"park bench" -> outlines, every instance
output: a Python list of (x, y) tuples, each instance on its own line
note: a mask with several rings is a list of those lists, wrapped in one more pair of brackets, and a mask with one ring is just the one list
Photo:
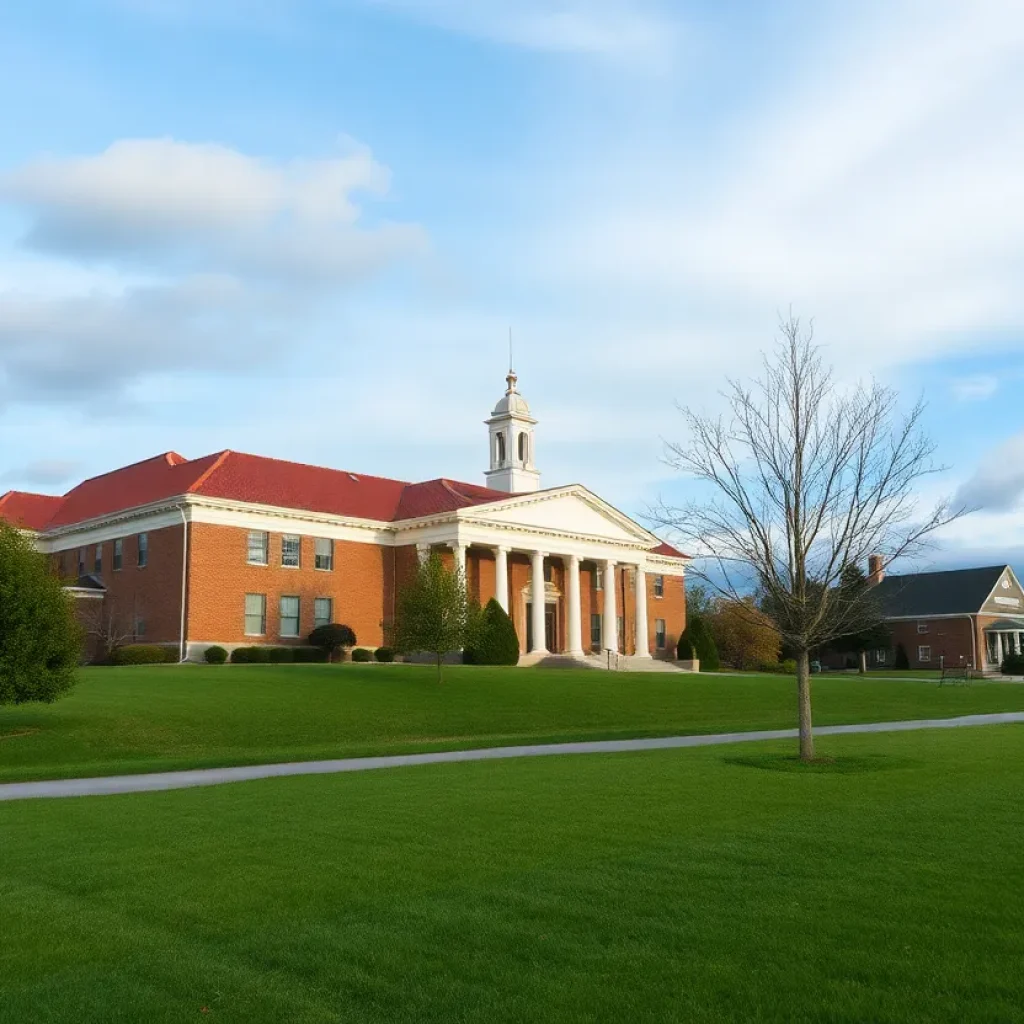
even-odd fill
[(960, 684), (969, 684), (971, 680), (971, 668), (968, 666), (956, 666), (958, 667), (943, 668), (941, 674), (939, 684), (941, 686), (947, 683), (955, 685)]

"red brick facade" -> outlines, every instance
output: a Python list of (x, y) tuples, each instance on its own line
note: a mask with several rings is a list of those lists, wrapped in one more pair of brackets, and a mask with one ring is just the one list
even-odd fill
[[(193, 521), (188, 527), (185, 631), (188, 644), (302, 644), (314, 625), (316, 599), (331, 600), (331, 620), (351, 625), (361, 646), (375, 647), (386, 643), (394, 617), (398, 590), (416, 569), (416, 547), (334, 540), (332, 569), (315, 568), (315, 536), (299, 536), (299, 566), (284, 565), (282, 532), (267, 532), (267, 564), (249, 562), (249, 529)], [(147, 532), (145, 565), (139, 565), (140, 535), (127, 533), (120, 541), (120, 568), (114, 568), (114, 540), (99, 545), (100, 561), (96, 563), (97, 545), (56, 550), (51, 556), (56, 569), (69, 581), (81, 575), (98, 575), (107, 589), (104, 614), (117, 617), (126, 636), (149, 643), (178, 644), (181, 630), (182, 526)], [(647, 575), (648, 641), (651, 655), (671, 658), (686, 616), (683, 577)], [(527, 648), (527, 611), (531, 595), (531, 563), (527, 554), (513, 551), (508, 558), (509, 608), (524, 653)], [(626, 655), (635, 653), (635, 569), (619, 566), (614, 572), (620, 648)], [(604, 611), (594, 563), (582, 562), (580, 573), (581, 629), (585, 651), (599, 651), (603, 648), (591, 617)], [(496, 565), (492, 549), (472, 546), (467, 550), (466, 573), (468, 593), (483, 605), (495, 595)], [(553, 557), (547, 563), (554, 619), (553, 653), (567, 648), (565, 565)], [(265, 624), (262, 632), (246, 632), (246, 594), (265, 597)], [(281, 597), (299, 598), (298, 635), (282, 635)], [(664, 645), (658, 648), (660, 622), (664, 622)], [(442, 558), (451, 565), (452, 553), (442, 547)]]

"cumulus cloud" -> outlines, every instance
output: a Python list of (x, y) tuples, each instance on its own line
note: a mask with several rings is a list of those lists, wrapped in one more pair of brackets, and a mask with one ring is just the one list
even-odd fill
[(292, 283), (341, 284), (423, 250), (426, 238), (418, 225), (406, 224), (363, 225), (357, 195), (383, 196), (388, 190), (391, 175), (364, 146), (349, 146), (349, 152), (334, 159), (274, 162), (253, 157), (220, 145), (187, 143), (165, 138), (118, 141), (93, 157), (42, 158), (0, 175), (0, 200), (25, 209), (33, 220), (22, 243), (31, 249), (61, 255), (163, 269), (212, 272), (285, 279)]
[(256, 158), (220, 145), (184, 143), (167, 138), (117, 141), (101, 153), (85, 157), (37, 159), (0, 175), (0, 201), (23, 210), (30, 223), (21, 245), (61, 266), (103, 265), (122, 275), (120, 282), (67, 293), (20, 291), (0, 292), (0, 403), (43, 399), (83, 403), (125, 394), (131, 383), (149, 375), (184, 370), (203, 372), (248, 372), (256, 366), (272, 373), (286, 349), (280, 338), (313, 315), (316, 299), (335, 300), (347, 287), (425, 252), (426, 235), (418, 225), (369, 221), (358, 200), (386, 195), (391, 175), (365, 147), (352, 144), (336, 159), (277, 162)]

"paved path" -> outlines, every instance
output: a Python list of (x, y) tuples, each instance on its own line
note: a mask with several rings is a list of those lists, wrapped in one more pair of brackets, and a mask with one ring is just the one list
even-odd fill
[[(274, 777), (363, 771), (416, 765), (572, 754), (612, 753), (708, 746), (754, 741), (790, 739), (799, 736), (796, 729), (608, 741), (597, 741), (482, 748), (455, 751), (272, 764), (157, 773), (5, 784), (0, 786), (0, 801), (11, 800), (149, 792), (214, 785)], [(1024, 722), (1024, 712), (959, 716), (955, 718), (872, 723), (820, 727), (815, 729), (815, 736), (904, 731)]]

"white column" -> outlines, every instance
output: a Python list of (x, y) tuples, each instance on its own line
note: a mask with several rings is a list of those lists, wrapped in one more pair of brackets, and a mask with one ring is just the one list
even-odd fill
[(1001, 665), (1004, 658), (1003, 638), (1000, 632), (995, 632), (996, 642), (996, 652), (997, 656), (996, 661), (997, 667)]
[(568, 655), (583, 656), (580, 590), (580, 561), (577, 555), (570, 555), (566, 561), (566, 568), (568, 589), (567, 600), (567, 637)]
[(495, 582), (496, 599), (507, 614), (509, 610), (508, 587), (508, 547), (499, 546), (495, 548), (496, 569)]
[(416, 546), (418, 560), (420, 564), (424, 564), (429, 558), (432, 545), (424, 543), (418, 543)]
[(449, 545), (453, 552), (455, 567), (461, 574), (464, 583), (466, 580), (466, 560), (467, 546), (458, 542), (450, 542)]
[(545, 551), (533, 551), (532, 556), (532, 580), (531, 593), (532, 637), (533, 645), (530, 653), (547, 653), (545, 630), (545, 603), (546, 593), (544, 577), (544, 565)]
[(604, 649), (618, 652), (618, 637), (616, 599), (615, 560), (605, 560), (603, 569), (604, 605), (603, 609), (602, 640)]
[(636, 569), (635, 608), (635, 656), (643, 658), (650, 658), (648, 623), (646, 571), (638, 565)]

